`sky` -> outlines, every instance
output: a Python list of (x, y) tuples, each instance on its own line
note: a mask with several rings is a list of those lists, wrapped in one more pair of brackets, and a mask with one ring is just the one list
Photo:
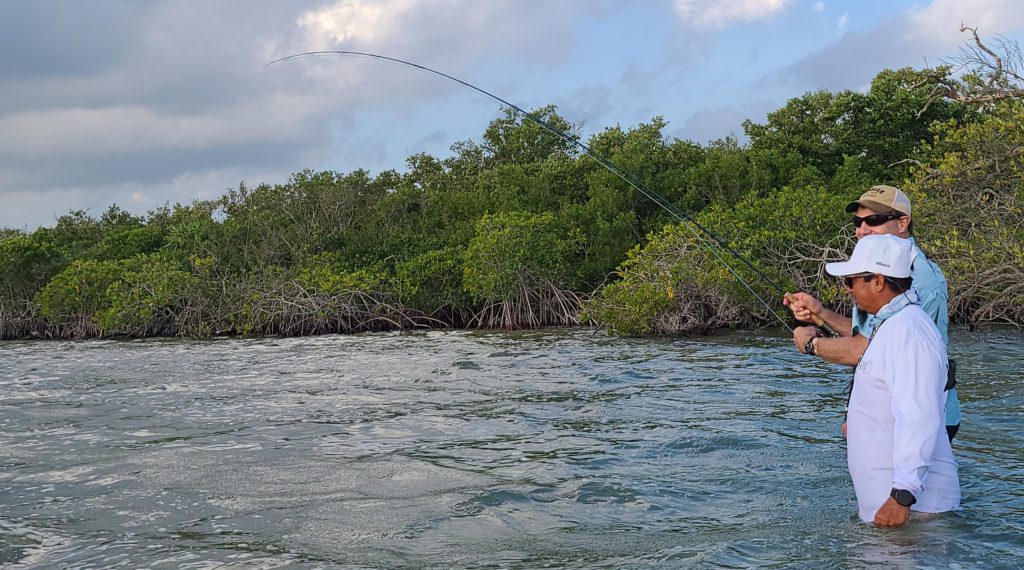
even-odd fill
[(489, 122), (503, 115), (498, 103), (461, 85), (413, 68), (352, 56), (309, 57), (268, 65), (272, 60), (317, 49), (362, 51), (407, 60), (462, 79), (528, 110), (551, 104), (586, 136), (617, 125), (627, 128), (661, 115), (668, 123), (665, 135), (702, 143), (734, 134), (743, 140), (742, 120), (764, 121), (767, 113), (812, 90), (864, 90), (881, 69), (935, 65), (956, 56), (969, 39), (959, 25), (976, 26), (983, 40), (1024, 38), (1024, 4), (1014, 0), (335, 0), (282, 2), (277, 0), (89, 0), (0, 0), (0, 185), (0, 227), (34, 230), (75, 209), (98, 216), (112, 204), (140, 215), (163, 205), (217, 198), (240, 184), (282, 183), (301, 170), (405, 170), (407, 157), (422, 152), (444, 158), (455, 142), (480, 139)]

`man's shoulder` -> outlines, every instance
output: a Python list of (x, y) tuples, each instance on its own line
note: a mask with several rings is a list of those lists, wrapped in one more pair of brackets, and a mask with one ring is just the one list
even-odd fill
[(944, 280), (944, 275), (938, 264), (929, 258), (915, 243), (913, 246), (913, 259), (911, 267), (911, 275), (916, 281), (918, 278), (933, 277)]
[(941, 334), (932, 318), (919, 304), (909, 304), (886, 320), (886, 326), (879, 327), (879, 334), (888, 327), (888, 335), (901, 335), (909, 331), (913, 331), (911, 337), (920, 337), (931, 332), (940, 342), (942, 339)]
[(877, 335), (885, 337), (897, 334), (897, 330), (922, 327), (925, 323), (930, 323), (934, 326), (932, 319), (923, 309), (919, 304), (908, 304), (894, 313), (890, 315), (881, 322), (885, 326), (875, 325), (878, 330)]
[(898, 311), (890, 318), (893, 319), (911, 321), (923, 319), (931, 323), (931, 319), (921, 305), (916, 303), (908, 303), (907, 305)]
[[(926, 257), (924, 253), (917, 249), (919, 253), (913, 262), (911, 270), (912, 288), (919, 293), (923, 304), (929, 305), (935, 302), (935, 298), (940, 297), (944, 299), (948, 293), (948, 287), (943, 273), (937, 264)], [(936, 307), (936, 311), (940, 309)]]

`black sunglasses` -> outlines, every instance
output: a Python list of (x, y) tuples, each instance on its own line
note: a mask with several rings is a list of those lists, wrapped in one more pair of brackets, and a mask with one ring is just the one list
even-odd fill
[(863, 217), (853, 216), (851, 220), (855, 228), (859, 228), (862, 223), (867, 223), (868, 226), (875, 227), (894, 219), (898, 219), (905, 216), (904, 214), (897, 212), (886, 212), (888, 213), (875, 214)]
[(868, 273), (866, 274), (862, 274), (847, 276), (843, 277), (842, 279), (845, 285), (848, 289), (852, 288), (855, 282), (855, 279), (860, 278), (864, 281), (870, 281), (874, 276), (874, 274)]

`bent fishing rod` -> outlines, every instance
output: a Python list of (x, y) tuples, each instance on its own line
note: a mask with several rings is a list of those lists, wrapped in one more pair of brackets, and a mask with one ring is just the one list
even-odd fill
[[(667, 199), (619, 169), (608, 159), (585, 144), (552, 126), (542, 119), (514, 104), (488, 91), (455, 77), (431, 68), (401, 59), (372, 53), (343, 50), (324, 50), (299, 53), (270, 61), (267, 65), (308, 57), (321, 56), (356, 56), (395, 63), (424, 71), (455, 82), (486, 96), (514, 110), (551, 134), (583, 151), (589, 157), (676, 218), (688, 229), (699, 242), (707, 248), (752, 295), (777, 319), (792, 333), (793, 328), (777, 314), (770, 304), (760, 295), (750, 285), (707, 240), (708, 238), (724, 250), (739, 260), (748, 268), (792, 303), (792, 296), (755, 266), (746, 258), (708, 229)], [(824, 329), (828, 334), (835, 336), (835, 332), (816, 315), (812, 315), (816, 325)]]

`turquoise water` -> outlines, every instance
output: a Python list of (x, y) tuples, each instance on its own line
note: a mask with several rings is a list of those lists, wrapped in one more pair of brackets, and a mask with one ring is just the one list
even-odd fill
[(953, 334), (965, 419), (955, 444), (964, 496), (961, 512), (887, 531), (858, 523), (840, 428), (846, 371), (797, 354), (788, 338), (764, 333), (675, 340), (617, 339), (583, 330), (524, 333), (438, 332), (274, 340), (0, 343), (0, 564), (32, 568), (495, 568), (866, 567), (879, 563), (899, 567), (1020, 568), (1024, 559), (1024, 456), (1020, 442), (1024, 337), (1017, 331)]

